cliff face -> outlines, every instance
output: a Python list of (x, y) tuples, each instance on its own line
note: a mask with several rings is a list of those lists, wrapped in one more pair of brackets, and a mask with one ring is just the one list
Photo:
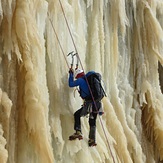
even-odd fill
[[(89, 162), (100, 162), (151, 163), (163, 161), (163, 97), (160, 86), (158, 68), (158, 63), (163, 64), (163, 33), (162, 29), (163, 25), (163, 2), (160, 0), (93, 0), (67, 0), (61, 1), (62, 7), (59, 0), (1, 0), (0, 3), (0, 163), (51, 163), (58, 162), (62, 163), (69, 162)], [(65, 56), (72, 51), (77, 51), (80, 59), (79, 67), (83, 67), (85, 71), (94, 70), (101, 73), (105, 84), (105, 88), (108, 96), (102, 100), (105, 114), (97, 119), (97, 146), (92, 148), (87, 146), (89, 128), (88, 123), (88, 118), (82, 118), (82, 129), (84, 137), (83, 141), (69, 141), (68, 138), (73, 132), (73, 113), (81, 106), (82, 102), (78, 94), (73, 92), (73, 89), (68, 87), (68, 72), (71, 62), (71, 56)], [(65, 21), (64, 12), (66, 17)]]

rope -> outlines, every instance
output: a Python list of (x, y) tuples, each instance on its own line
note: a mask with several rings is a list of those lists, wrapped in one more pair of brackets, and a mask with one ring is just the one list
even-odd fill
[(59, 45), (60, 47), (65, 60), (68, 68), (69, 68), (69, 66), (68, 62), (66, 58), (66, 56), (64, 52), (60, 42), (56, 31), (54, 27), (51, 19), (50, 18), (49, 14), (48, 12), (48, 17), (51, 24), (56, 37)]
[(70, 36), (72, 40), (72, 42), (74, 46), (76, 53), (77, 58), (79, 61), (82, 69), (84, 70), (83, 65), (82, 67), (82, 63), (79, 56), (76, 45), (75, 46), (75, 41), (74, 40), (69, 26), (65, 13), (62, 5), (61, 0), (59, 0), (60, 5), (63, 13), (66, 24), (69, 31)]
[[(75, 44), (71, 31), (64, 11), (61, 1), (62, 0), (59, 0), (60, 5), (65, 19), (67, 26), (67, 27), (69, 31), (69, 33), (71, 37), (73, 44), (77, 54), (78, 59), (80, 63), (81, 67), (83, 70), (84, 72), (84, 69), (80, 58)], [(104, 132), (105, 137), (110, 151), (113, 161), (115, 163), (115, 160), (110, 146), (106, 133), (101, 119), (99, 115), (100, 123)], [(95, 100), (93, 96), (93, 94), (90, 87), (86, 76), (85, 75), (86, 81), (87, 82), (91, 95), (92, 99), (96, 109), (96, 111), (98, 111), (97, 106)]]

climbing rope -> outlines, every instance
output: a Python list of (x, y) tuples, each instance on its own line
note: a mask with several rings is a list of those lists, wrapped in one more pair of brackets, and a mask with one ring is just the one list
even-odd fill
[[(63, 13), (64, 17), (69, 33), (72, 40), (72, 42), (74, 46), (76, 53), (77, 59), (80, 63), (81, 67), (83, 70), (84, 72), (84, 68), (83, 66), (77, 50), (77, 48), (75, 44), (75, 42), (72, 35), (67, 19), (65, 14), (63, 6), (61, 2), (61, 0), (59, 0), (60, 5)], [(102, 122), (102, 120), (99, 115), (100, 123), (101, 125), (106, 139), (108, 147), (109, 147), (109, 150), (114, 163), (115, 163), (115, 161), (110, 145), (108, 140), (107, 135), (105, 131), (104, 126)], [(97, 112), (98, 112), (98, 110), (94, 97), (89, 84), (87, 78), (88, 77), (84, 77), (86, 78), (86, 81), (88, 85), (91, 96)], [(67, 60), (63, 51), (63, 49), (58, 38), (57, 34), (50, 18), (49, 19), (53, 28), (54, 32), (56, 36), (60, 46), (65, 59), (68, 66)], [(78, 63), (76, 67), (77, 69), (78, 67)], [(49, 13), (48, 16), (49, 18)]]
[[(65, 19), (67, 26), (68, 29), (73, 43), (75, 49), (77, 54), (78, 59), (80, 63), (81, 67), (83, 70), (84, 72), (84, 69), (78, 53), (74, 40), (69, 26), (65, 13), (62, 5), (61, 0), (59, 0), (60, 5)], [(106, 139), (110, 152), (114, 163), (115, 163), (115, 161), (111, 148), (106, 134), (103, 123), (102, 124), (102, 120), (99, 115), (100, 123), (101, 125)], [(92, 99), (96, 109), (97, 112), (98, 110), (95, 100), (93, 96), (93, 94), (89, 85), (87, 78), (86, 77), (86, 81), (88, 85), (91, 95)]]
[[(69, 25), (67, 20), (66, 15), (64, 11), (63, 6), (61, 2), (61, 0), (59, 0), (60, 5), (63, 13), (66, 24), (71, 38), (73, 44), (76, 52), (77, 59), (80, 63), (82, 69), (84, 70), (84, 69), (82, 65), (82, 63), (79, 56), (76, 45), (75, 46), (75, 42), (72, 35)], [(77, 67), (75, 68), (78, 68), (78, 64)]]
[(68, 62), (66, 58), (66, 56), (64, 52), (59, 39), (56, 31), (54, 27), (51, 19), (49, 15), (49, 14), (48, 12), (48, 17), (54, 32), (57, 39), (58, 43), (60, 47), (65, 60), (68, 68), (69, 68), (69, 66)]

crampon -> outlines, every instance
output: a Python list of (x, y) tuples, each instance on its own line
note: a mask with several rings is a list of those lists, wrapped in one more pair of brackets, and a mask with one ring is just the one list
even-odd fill
[(81, 133), (82, 132), (77, 132), (73, 134), (74, 135), (69, 136), (69, 140), (73, 140), (78, 139), (80, 140), (84, 138), (83, 137)]
[(88, 143), (89, 147), (92, 147), (97, 145), (95, 141), (96, 140), (90, 139), (89, 139)]

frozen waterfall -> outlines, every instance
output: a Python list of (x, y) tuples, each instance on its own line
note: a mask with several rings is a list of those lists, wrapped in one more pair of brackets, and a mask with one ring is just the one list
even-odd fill
[[(91, 148), (87, 146), (89, 129), (87, 117), (82, 118), (82, 127), (84, 139), (80, 141), (69, 141), (68, 137), (74, 132), (73, 127), (73, 113), (80, 108), (82, 101), (77, 92), (75, 94), (73, 89), (68, 87), (68, 69), (71, 63), (71, 58), (63, 55), (76, 50), (69, 32), (59, 0), (0, 0), (0, 163), (94, 163), (158, 163), (163, 161), (163, 96), (161, 90), (163, 70), (158, 71), (158, 67), (162, 68), (163, 62), (163, 0), (60, 0), (63, 7), (82, 65), (85, 71), (94, 70), (102, 74), (106, 90), (108, 96), (102, 100), (105, 114), (101, 117), (104, 128), (103, 130), (102, 126), (97, 118), (97, 146)], [(105, 136), (104, 131), (106, 132), (107, 140)], [(109, 143), (108, 147), (107, 139)]]

